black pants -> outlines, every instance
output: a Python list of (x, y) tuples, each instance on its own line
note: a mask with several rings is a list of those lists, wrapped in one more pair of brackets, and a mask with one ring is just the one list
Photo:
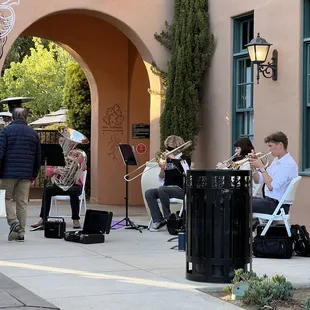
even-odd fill
[[(72, 211), (72, 219), (74, 220), (78, 220), (80, 219), (79, 214), (79, 197), (81, 194), (82, 187), (79, 185), (73, 185), (69, 190), (65, 191), (62, 190), (62, 189), (55, 185), (51, 185), (46, 187), (45, 192), (46, 190), (46, 194), (45, 196), (43, 192), (43, 196), (41, 210), (40, 217), (44, 219), (44, 213), (45, 215), (45, 220), (48, 216), (50, 211), (52, 197), (57, 195), (66, 196), (70, 196), (70, 203)], [(45, 214), (44, 212), (44, 206), (45, 207)]]
[[(271, 198), (266, 196), (265, 198), (255, 197), (253, 197), (252, 204), (252, 212), (255, 213), (273, 214), (273, 213), (276, 208), (278, 204), (278, 200)], [(284, 210), (287, 215), (289, 212), (290, 205), (286, 204), (283, 204), (282, 207)]]

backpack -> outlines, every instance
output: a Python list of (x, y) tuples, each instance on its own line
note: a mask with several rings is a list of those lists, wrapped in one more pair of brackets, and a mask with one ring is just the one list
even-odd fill
[(297, 224), (294, 225), (291, 225), (291, 230), (293, 243), (293, 247), (295, 252), (298, 256), (309, 257), (310, 257), (310, 241), (309, 234), (304, 224), (301, 226)]

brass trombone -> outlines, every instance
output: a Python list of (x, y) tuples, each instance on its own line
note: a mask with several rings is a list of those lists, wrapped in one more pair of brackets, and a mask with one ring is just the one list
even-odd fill
[[(157, 162), (157, 164), (164, 165), (165, 165), (167, 160), (168, 156), (177, 152), (180, 153), (181, 151), (186, 149), (192, 145), (192, 141), (188, 141), (171, 151), (159, 152), (161, 151), (156, 152), (153, 159), (152, 158), (149, 162)], [(125, 181), (129, 182), (137, 178), (143, 174), (144, 173), (149, 171), (155, 167), (158, 165), (155, 165), (151, 167), (147, 170), (140, 173), (132, 178), (128, 179), (129, 176), (135, 172), (146, 166), (148, 162), (147, 161), (146, 163), (140, 166), (131, 172), (125, 175), (124, 177)]]

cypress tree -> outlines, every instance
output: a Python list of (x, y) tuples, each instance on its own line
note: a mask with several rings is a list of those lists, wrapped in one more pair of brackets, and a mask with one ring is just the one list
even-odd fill
[(201, 98), (205, 72), (209, 65), (214, 51), (214, 39), (213, 35), (209, 33), (208, 8), (208, 0), (175, 0), (174, 5), (174, 17), (171, 25), (166, 24), (166, 30), (161, 32), (161, 34), (155, 34), (155, 38), (168, 49), (171, 50), (171, 58), (168, 65), (167, 80), (167, 86), (165, 96), (165, 104), (163, 112), (160, 119), (161, 139), (162, 146), (166, 137), (173, 134), (181, 136), (186, 141), (190, 140), (194, 142), (191, 150), (195, 149), (196, 139), (200, 129), (199, 115)]
[[(69, 64), (67, 68), (64, 88), (63, 93), (63, 103), (66, 108), (68, 108), (67, 122), (69, 126), (85, 135), (90, 141), (91, 137), (91, 100), (89, 84), (85, 75), (79, 64), (74, 62)], [(86, 195), (88, 199), (90, 195), (90, 172), (91, 168), (90, 155), (90, 143), (85, 145), (80, 144), (76, 147), (86, 152), (87, 158), (87, 170), (86, 191)]]

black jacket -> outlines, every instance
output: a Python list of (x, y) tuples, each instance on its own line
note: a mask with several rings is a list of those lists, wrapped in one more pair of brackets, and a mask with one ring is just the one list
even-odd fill
[(15, 120), (0, 132), (0, 178), (6, 179), (10, 178), (15, 179), (31, 179), (37, 176), (40, 166), (41, 157), (40, 140), (38, 134), (22, 120)]

